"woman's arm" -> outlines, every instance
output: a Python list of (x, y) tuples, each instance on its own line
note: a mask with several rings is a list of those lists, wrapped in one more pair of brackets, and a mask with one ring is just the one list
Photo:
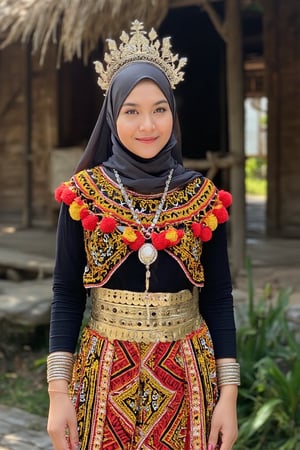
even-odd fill
[(214, 232), (211, 240), (203, 244), (203, 249), (201, 259), (204, 269), (205, 283), (199, 295), (199, 305), (201, 313), (208, 326), (213, 342), (216, 359), (221, 358), (236, 358), (236, 331), (235, 326), (231, 278), (229, 264), (227, 248), (226, 226), (222, 223)]
[(53, 296), (50, 325), (50, 334), (49, 349), (50, 353), (56, 351), (64, 351), (74, 353), (76, 346), (86, 302), (86, 290), (83, 284), (83, 275), (86, 262), (86, 257), (84, 247), (83, 232), (81, 223), (73, 220), (70, 216), (68, 210), (68, 206), (62, 204), (58, 221), (56, 251), (56, 258), (54, 271), (53, 288)]
[(53, 285), (53, 298), (51, 314), (49, 346), (50, 354), (48, 358), (48, 389), (50, 402), (48, 420), (48, 432), (50, 436), (55, 450), (79, 449), (76, 414), (74, 407), (68, 394), (68, 386), (71, 376), (73, 361), (73, 356), (78, 338), (86, 301), (86, 291), (83, 285), (83, 273), (86, 261), (81, 223), (72, 220), (69, 214), (67, 205), (62, 204), (59, 217), (57, 233), (57, 243)]
[(220, 225), (214, 232), (212, 240), (203, 245), (202, 261), (205, 274), (205, 285), (200, 294), (200, 310), (209, 328), (214, 346), (216, 359), (220, 395), (213, 414), (208, 445), (208, 450), (218, 449), (223, 450), (231, 450), (237, 438), (237, 412), (236, 408), (239, 379), (239, 367), (236, 363), (236, 334), (233, 307), (232, 286), (229, 266), (225, 225)]

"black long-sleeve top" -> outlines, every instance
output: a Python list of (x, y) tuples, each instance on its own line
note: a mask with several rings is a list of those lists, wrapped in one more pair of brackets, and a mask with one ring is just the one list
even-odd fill
[[(52, 304), (50, 330), (50, 352), (59, 351), (74, 352), (76, 347), (86, 303), (87, 292), (83, 284), (82, 276), (86, 265), (86, 256), (84, 246), (83, 231), (81, 223), (70, 218), (67, 205), (62, 204), (58, 223), (56, 261), (54, 272), (53, 291), (54, 295)], [(205, 282), (199, 293), (199, 304), (200, 312), (207, 324), (213, 341), (216, 358), (236, 357), (235, 327), (233, 309), (232, 289), (227, 250), (226, 228), (223, 223), (214, 231), (212, 239), (204, 244), (201, 259), (204, 268)], [(192, 289), (192, 285), (177, 262), (164, 251), (160, 251), (157, 259), (151, 266), (150, 292), (175, 292), (185, 289)], [(144, 291), (145, 275), (145, 267), (138, 259), (137, 252), (133, 252), (122, 264), (106, 283), (104, 287), (115, 289), (124, 289), (134, 291)]]

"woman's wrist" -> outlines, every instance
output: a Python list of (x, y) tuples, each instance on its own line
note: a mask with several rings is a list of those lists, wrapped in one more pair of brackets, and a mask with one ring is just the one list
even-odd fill
[(74, 360), (73, 354), (66, 352), (54, 352), (50, 353), (47, 359), (47, 379), (48, 383), (57, 380), (65, 380), (68, 384), (71, 380)]
[(228, 385), (230, 384), (226, 385), (220, 386), (219, 391), (219, 399), (223, 399), (227, 402), (233, 401), (235, 404), (238, 396), (238, 385)]
[(49, 395), (56, 394), (68, 394), (68, 383), (67, 381), (63, 379), (58, 379), (60, 380), (53, 380), (48, 383), (48, 391)]
[(240, 367), (239, 363), (237, 363), (235, 359), (231, 358), (224, 358), (216, 360), (216, 365), (217, 379), (218, 387), (221, 388), (228, 385), (239, 386), (240, 384)]

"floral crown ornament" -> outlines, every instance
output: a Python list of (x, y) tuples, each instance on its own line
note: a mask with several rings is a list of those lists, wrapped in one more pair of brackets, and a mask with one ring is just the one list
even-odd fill
[(98, 83), (102, 90), (106, 93), (113, 78), (119, 70), (131, 63), (136, 62), (147, 62), (154, 65), (163, 71), (169, 80), (172, 89), (175, 89), (176, 85), (184, 79), (184, 73), (181, 69), (187, 64), (187, 58), (179, 58), (178, 54), (174, 55), (171, 51), (170, 37), (163, 38), (161, 43), (156, 32), (153, 27), (148, 34), (144, 29), (144, 24), (136, 19), (131, 25), (130, 36), (124, 30), (120, 37), (121, 44), (117, 48), (117, 43), (111, 39), (107, 40), (110, 53), (105, 52), (104, 59), (106, 65), (106, 69), (101, 62), (95, 60), (95, 71), (99, 74)]

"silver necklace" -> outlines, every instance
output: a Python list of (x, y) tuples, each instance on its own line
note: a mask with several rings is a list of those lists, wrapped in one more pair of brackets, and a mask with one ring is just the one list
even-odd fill
[[(141, 222), (135, 209), (134, 208), (132, 201), (129, 197), (123, 184), (119, 174), (116, 169), (113, 169), (114, 174), (123, 197), (135, 221), (139, 227), (144, 236), (146, 240), (150, 240), (151, 234), (154, 230), (164, 206), (166, 199), (169, 187), (172, 177), (174, 169), (171, 169), (167, 178), (164, 190), (160, 202), (153, 219), (149, 227), (145, 228)], [(157, 259), (158, 253), (156, 248), (149, 242), (145, 242), (140, 248), (138, 252), (138, 257), (141, 263), (145, 264), (146, 270), (146, 293), (149, 289), (149, 283), (151, 274), (150, 271), (150, 265)]]

